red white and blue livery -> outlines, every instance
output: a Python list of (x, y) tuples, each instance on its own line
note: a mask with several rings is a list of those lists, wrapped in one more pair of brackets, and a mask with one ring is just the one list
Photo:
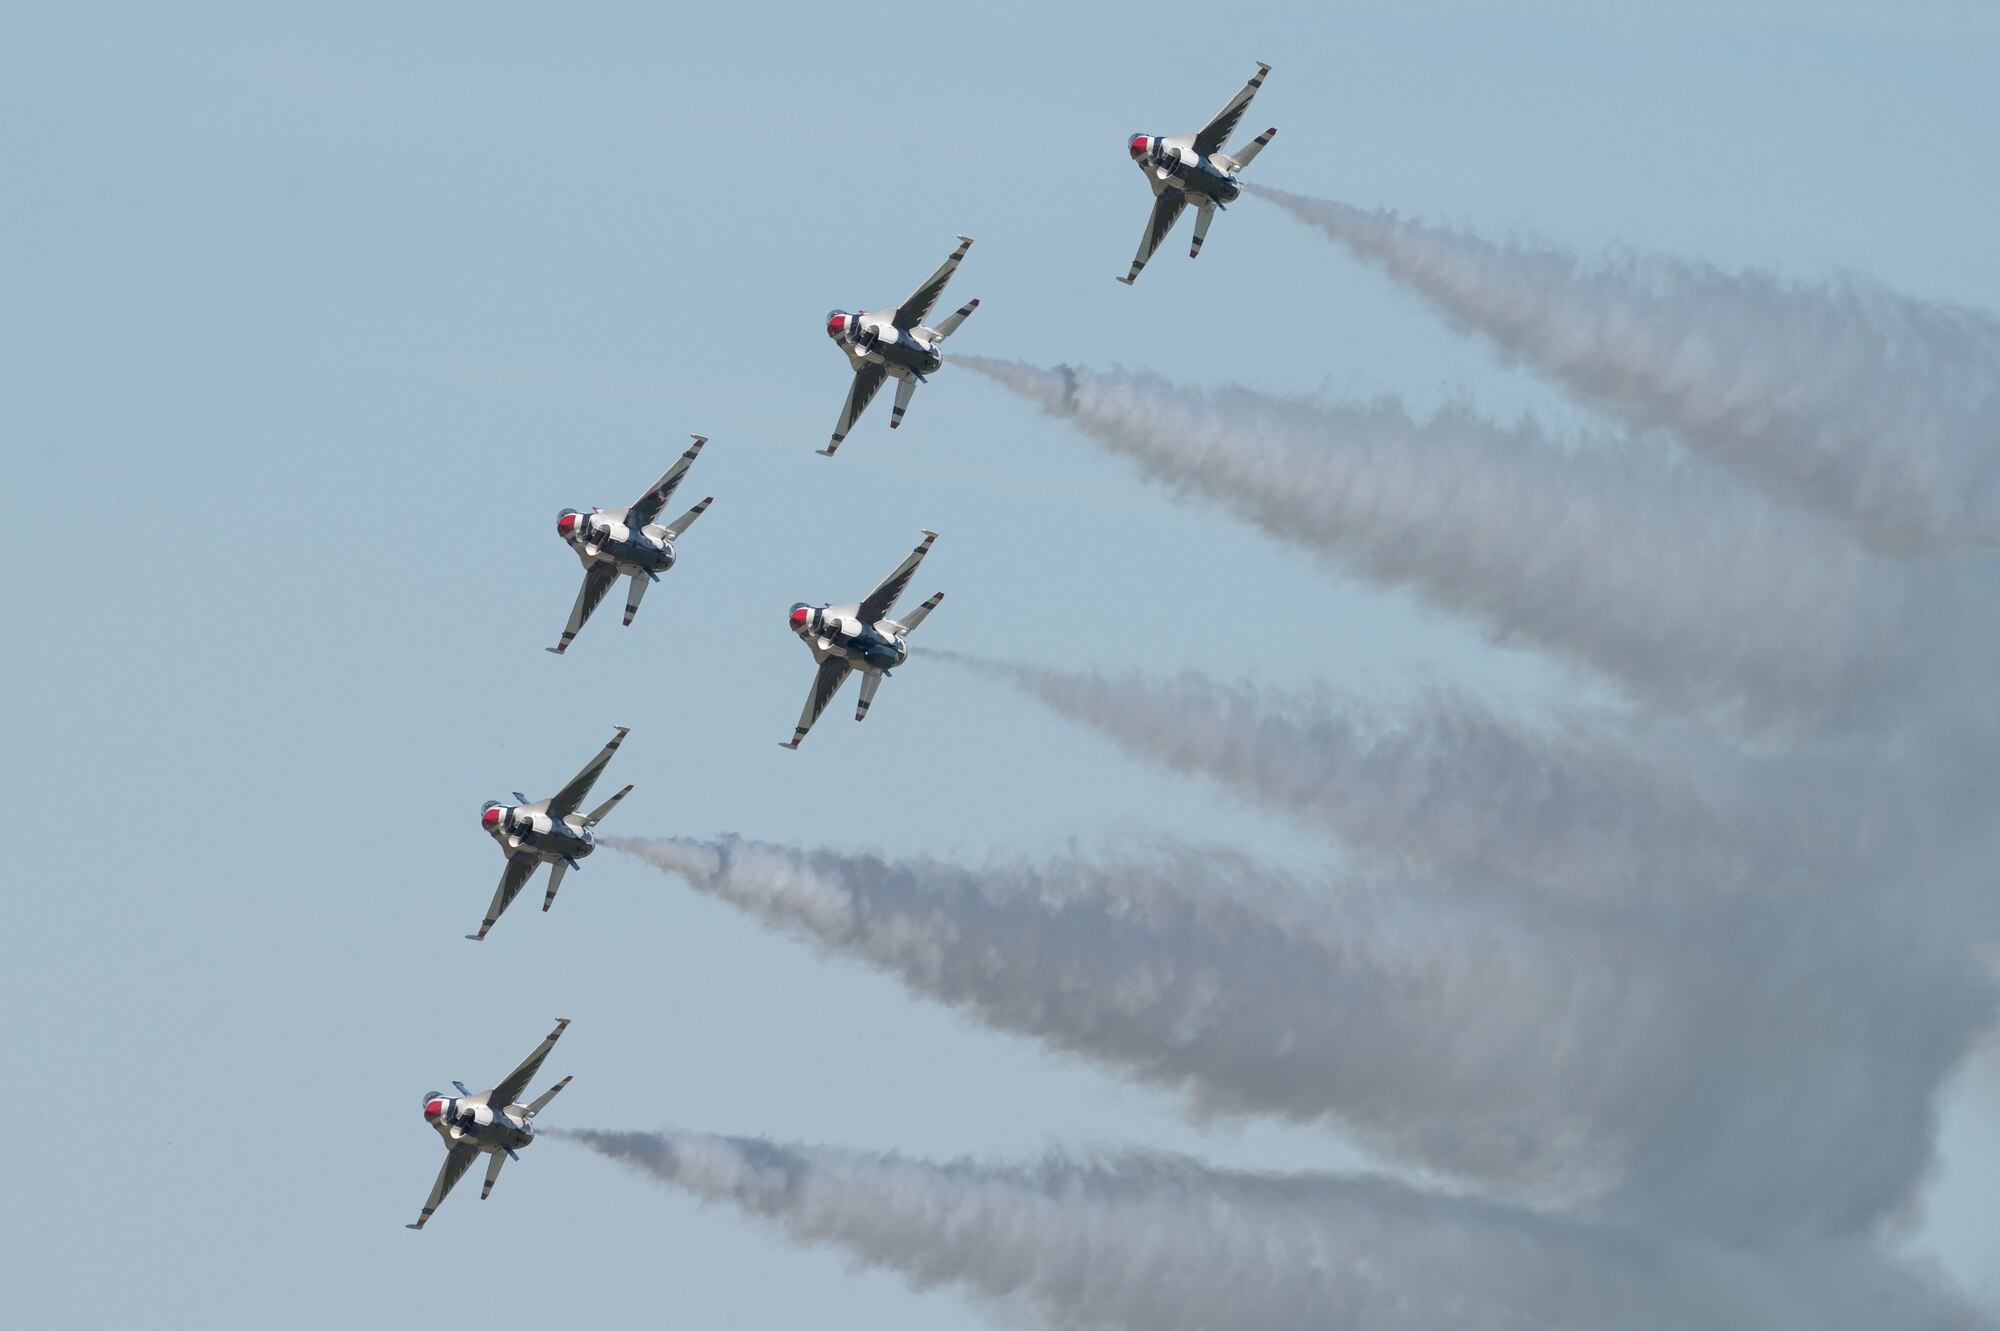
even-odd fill
[(593, 811), (584, 814), (579, 808), (630, 728), (619, 725), (613, 738), (557, 795), (531, 803), (522, 792), (514, 792), (515, 804), (489, 800), (481, 809), (481, 825), (507, 855), (507, 865), (478, 932), (467, 938), (481, 941), (541, 864), (552, 866), (543, 909), (549, 911), (566, 870), (579, 868), (578, 862), (594, 850), (594, 829), (634, 787), (627, 785)]
[(932, 327), (925, 322), (973, 241), (960, 235), (958, 248), (910, 297), (894, 309), (874, 312), (829, 311), (825, 331), (848, 357), (855, 376), (828, 445), (818, 452), (831, 457), (875, 395), (890, 376), (899, 381), (889, 426), (899, 428), (916, 386), (942, 366), (941, 345), (980, 305), (975, 298)]
[(1231, 155), (1222, 151), (1271, 67), (1259, 62), (1257, 75), (1201, 130), (1195, 134), (1165, 137), (1135, 133), (1128, 140), (1128, 154), (1145, 174), (1156, 200), (1129, 272), (1118, 281), (1131, 285), (1190, 203), (1198, 210), (1189, 257), (1198, 256), (1214, 214), (1240, 197), (1239, 175), (1274, 137), (1276, 128), (1268, 129)]
[(790, 628), (808, 645), (819, 668), (792, 739), (781, 746), (795, 750), (850, 673), (858, 671), (863, 675), (855, 720), (865, 719), (881, 680), (909, 658), (906, 639), (941, 601), (944, 593), (936, 593), (899, 621), (890, 617), (895, 604), (935, 540), (937, 534), (925, 528), (922, 541), (883, 582), (861, 601), (839, 605), (794, 604), (789, 615)]
[(469, 1092), (462, 1082), (452, 1082), (459, 1095), (430, 1092), (424, 1097), (423, 1116), (444, 1140), (448, 1153), (418, 1220), (406, 1228), (421, 1230), (455, 1184), (482, 1153), (490, 1156), (481, 1197), (489, 1197), (505, 1160), (519, 1158), (517, 1152), (533, 1142), (535, 1117), (573, 1079), (567, 1076), (528, 1104), (517, 1103), (570, 1021), (563, 1017), (547, 1038), (504, 1080), (489, 1091)]
[(673, 521), (662, 526), (656, 521), (705, 443), (706, 437), (694, 434), (693, 443), (642, 497), (629, 507), (611, 510), (564, 509), (557, 515), (557, 535), (572, 548), (586, 569), (584, 580), (558, 644), (546, 649), (561, 656), (611, 587), (622, 576), (630, 578), (623, 624), (630, 626), (647, 587), (677, 562), (675, 541), (709, 508), (713, 497), (707, 497)]

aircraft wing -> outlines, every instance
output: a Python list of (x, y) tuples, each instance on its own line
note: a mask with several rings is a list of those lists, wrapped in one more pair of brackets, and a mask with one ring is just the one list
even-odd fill
[(929, 315), (972, 242), (970, 238), (959, 236), (960, 244), (935, 273), (898, 307), (893, 320), (894, 326), (900, 330), (909, 330), (922, 325)]
[(892, 573), (857, 605), (857, 615), (862, 623), (871, 625), (889, 616), (897, 599), (907, 586), (917, 568), (936, 538), (936, 533), (923, 528), (923, 539)]
[(560, 820), (575, 812), (589, 793), (596, 780), (629, 731), (628, 727), (618, 726), (613, 738), (549, 802), (547, 810), (551, 818)]
[(1205, 157), (1220, 152), (1234, 132), (1271, 66), (1259, 62), (1257, 73), (1195, 137), (1194, 146), (1197, 153)]
[(570, 617), (556, 646), (544, 649), (559, 655), (563, 654), (619, 576), (616, 565), (608, 562), (593, 562), (587, 569)]
[(405, 1227), (420, 1231), (452, 1188), (467, 1171), (480, 1152), (479, 1148), (467, 1142), (462, 1141), (451, 1146), (417, 1222)]
[(518, 852), (511, 855), (477, 934), (466, 936), (474, 941), (482, 941), (492, 926), (521, 891), (540, 863), (539, 858), (532, 853)]
[(843, 657), (829, 656), (820, 664), (795, 731), (794, 739), (783, 746), (796, 749), (844, 682), (851, 670), (851, 663)]
[(551, 1033), (504, 1079), (486, 1095), (487, 1104), (495, 1110), (500, 1110), (517, 1101), (539, 1071), (544, 1061), (569, 1023), (569, 1018), (560, 1018)]
[(856, 369), (854, 378), (829, 444), (822, 452), (830, 457), (844, 439), (866, 407), (882, 386), (887, 376), (886, 367), (878, 363), (867, 363)]
[(707, 441), (706, 436), (694, 435), (692, 444), (642, 497), (627, 510), (626, 523), (629, 527), (640, 528), (654, 522), (681, 482), (687, 470)]
[(1131, 285), (1180, 216), (1186, 205), (1187, 199), (1185, 192), (1176, 188), (1167, 188), (1158, 195), (1128, 276), (1118, 280)]

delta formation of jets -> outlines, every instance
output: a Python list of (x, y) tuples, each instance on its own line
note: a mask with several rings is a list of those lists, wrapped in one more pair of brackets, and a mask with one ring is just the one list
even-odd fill
[[(677, 563), (676, 543), (713, 502), (708, 496), (665, 525), (658, 520), (708, 440), (696, 434), (691, 445), (635, 503), (620, 509), (561, 510), (556, 531), (584, 566), (583, 582), (553, 654), (563, 656), (613, 584), (628, 579), (624, 624), (631, 625), (647, 587)], [(811, 652), (818, 668), (793, 736), (780, 746), (795, 750), (851, 673), (861, 673), (855, 720), (865, 719), (882, 680), (909, 659), (908, 637), (943, 600), (940, 591), (897, 620), (893, 609), (937, 537), (927, 528), (919, 545), (872, 591), (859, 601), (836, 605), (797, 603), (790, 608), (790, 627)], [(889, 377), (898, 382), (889, 428), (899, 428), (916, 387), (942, 366), (942, 345), (980, 305), (975, 298), (933, 325), (926, 323), (973, 241), (961, 235), (957, 248), (903, 303), (889, 310), (828, 313), (825, 331), (847, 356), (853, 376), (834, 431), (820, 454), (831, 457)], [(1177, 136), (1133, 135), (1127, 149), (1154, 193), (1153, 210), (1124, 284), (1131, 285), (1189, 204), (1198, 210), (1189, 257), (1198, 256), (1214, 214), (1241, 196), (1239, 176), (1277, 133), (1269, 128), (1231, 155), (1223, 151), (1271, 67), (1260, 63), (1255, 76), (1197, 134)], [(467, 938), (481, 941), (543, 863), (551, 868), (542, 910), (550, 910), (563, 877), (595, 848), (594, 829), (634, 787), (629, 784), (587, 814), (580, 808), (630, 729), (619, 725), (613, 737), (557, 794), (535, 802), (516, 790), (513, 804), (490, 800), (481, 809), (481, 824), (506, 856), (504, 871), (479, 929)], [(482, 1199), (490, 1195), (503, 1163), (533, 1142), (535, 1117), (572, 1080), (567, 1076), (528, 1104), (517, 1104), (569, 1022), (560, 1018), (551, 1034), (492, 1090), (426, 1094), (422, 1114), (443, 1140), (447, 1154), (414, 1228), (420, 1230), (479, 1155), (489, 1156)]]

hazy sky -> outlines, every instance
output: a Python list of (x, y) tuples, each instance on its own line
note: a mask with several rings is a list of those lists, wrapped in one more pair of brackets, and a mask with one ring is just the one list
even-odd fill
[[(771, 842), (982, 861), (1171, 834), (1307, 866), (1325, 854), (1288, 824), (1138, 763), (987, 677), (913, 659), (856, 727), (845, 695), (796, 754), (781, 750), (812, 676), (786, 607), (862, 595), (928, 526), (942, 533), (911, 594), (949, 593), (919, 642), (1014, 660), (1335, 684), (1390, 699), (1432, 680), (1525, 706), (1602, 688), (1397, 595), (1346, 582), (1244, 525), (1169, 496), (993, 382), (947, 363), (891, 435), (885, 395), (830, 461), (819, 456), (849, 379), (821, 314), (896, 303), (967, 234), (977, 239), (946, 300), (983, 299), (951, 350), (1286, 392), (1406, 396), (1577, 423), (1585, 416), (1271, 205), (1245, 198), (1185, 260), (1186, 221), (1132, 290), (1118, 286), (1150, 206), (1125, 136), (1194, 131), (1264, 59), (1275, 66), (1248, 120), (1281, 129), (1252, 172), (1275, 187), (1604, 251), (1625, 247), (1814, 277), (1854, 271), (1921, 298), (2000, 309), (1993, 171), (2000, 4), (1340, 4), (926, 7), (559, 5), (20, 5), (0, 16), (0, 167), (6, 179), (0, 358), (11, 425), (4, 732), (15, 888), (0, 958), (18, 1086), (0, 1178), (0, 1282), (38, 1325), (166, 1315), (220, 1325), (663, 1319), (704, 1327), (989, 1325), (951, 1289), (920, 1293), (550, 1140), (508, 1167), (490, 1202), (463, 1184), (422, 1235), (406, 1233), (442, 1156), (419, 1097), (453, 1078), (490, 1086), (562, 1015), (574, 1021), (543, 1077), (576, 1074), (548, 1125), (701, 1130), (1004, 1160), (1053, 1142), (1173, 1148), (1225, 1165), (1306, 1171), (1365, 1163), (1325, 1129), (1188, 1121), (1179, 1100), (921, 1003), (894, 981), (781, 938), (634, 859), (600, 852), (543, 916), (529, 891), (480, 946), (468, 942), (502, 866), (476, 817), (485, 798), (552, 793), (611, 732), (634, 727), (608, 778), (638, 784), (605, 830), (633, 835), (740, 833)], [(549, 655), (581, 573), (552, 530), (560, 507), (628, 504), (698, 430), (712, 438), (681, 493), (716, 501), (630, 629), (606, 606), (563, 660)], [(1986, 1206), (2000, 1180), (1993, 1060), (1972, 1063), (1946, 1113), (1945, 1157), (1918, 1241), (2000, 1308)]]

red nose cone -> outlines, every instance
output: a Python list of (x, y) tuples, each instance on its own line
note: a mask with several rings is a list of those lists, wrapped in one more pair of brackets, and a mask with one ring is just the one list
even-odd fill
[(1138, 159), (1144, 156), (1149, 146), (1148, 135), (1134, 135), (1128, 143), (1128, 150), (1133, 159)]
[(829, 337), (837, 337), (843, 332), (848, 320), (848, 316), (837, 312), (828, 316), (826, 327)]
[(446, 1106), (442, 1099), (434, 1099), (426, 1103), (424, 1110), (425, 1117), (429, 1120), (436, 1120), (444, 1113)]
[(485, 809), (482, 815), (482, 824), (486, 829), (491, 830), (498, 826), (503, 816), (503, 812), (499, 807)]
[(810, 618), (810, 611), (802, 607), (791, 611), (790, 622), (793, 631), (798, 632), (805, 630)]
[(574, 513), (565, 513), (558, 518), (558, 532), (565, 537), (570, 536), (576, 528), (578, 521), (578, 515)]

